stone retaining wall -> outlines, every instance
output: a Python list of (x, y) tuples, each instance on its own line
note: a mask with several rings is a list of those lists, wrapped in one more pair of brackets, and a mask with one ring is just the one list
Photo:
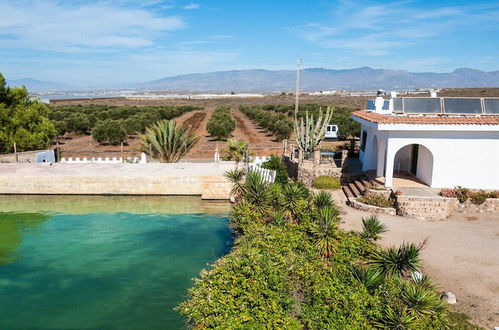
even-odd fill
[(315, 164), (311, 161), (303, 161), (303, 164), (298, 164), (298, 162), (291, 160), (289, 156), (283, 154), (283, 160), (288, 169), (288, 173), (290, 177), (298, 180), (303, 182), (305, 185), (311, 187), (313, 179), (319, 176), (330, 176), (340, 178), (342, 173), (342, 167), (337, 167), (333, 164)]
[(379, 189), (367, 188), (366, 190), (366, 194), (374, 195), (379, 196), (377, 195), (382, 196), (387, 199), (392, 195), (392, 190), (390, 189)]
[(499, 198), (487, 198), (484, 203), (479, 205), (475, 204), (469, 200), (468, 200), (463, 203), (456, 203), (452, 211), (458, 213), (499, 213)]
[(350, 206), (356, 209), (363, 211), (377, 214), (378, 213), (383, 213), (391, 215), (397, 215), (397, 212), (395, 208), (384, 208), (366, 204), (362, 203), (361, 203), (354, 198), (350, 198), (349, 203)]

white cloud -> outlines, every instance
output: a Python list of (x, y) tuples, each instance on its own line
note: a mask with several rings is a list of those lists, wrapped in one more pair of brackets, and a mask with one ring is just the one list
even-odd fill
[(322, 48), (341, 50), (360, 55), (382, 56), (394, 53), (407, 46), (416, 45), (424, 42), (429, 38), (444, 36), (462, 29), (479, 28), (497, 29), (499, 21), (499, 5), (491, 5), (487, 7), (476, 5), (433, 8), (418, 5), (412, 2), (397, 2), (374, 5), (368, 3), (344, 1), (340, 2), (331, 13), (329, 22), (323, 23), (310, 23), (290, 28), (290, 32)]
[(0, 31), (9, 38), (0, 39), (0, 47), (6, 47), (7, 42), (11, 47), (64, 52), (76, 52), (88, 49), (136, 48), (152, 45), (156, 38), (162, 37), (166, 33), (184, 28), (186, 24), (181, 18), (174, 16), (160, 16), (151, 9), (122, 6), (109, 2), (104, 2), (73, 4), (66, 2), (50, 0), (48, 1), (23, 1), (2, 4), (2, 9), (0, 13)]
[(192, 3), (190, 3), (186, 5), (182, 6), (182, 9), (189, 10), (197, 9), (201, 6), (199, 4), (191, 2)]

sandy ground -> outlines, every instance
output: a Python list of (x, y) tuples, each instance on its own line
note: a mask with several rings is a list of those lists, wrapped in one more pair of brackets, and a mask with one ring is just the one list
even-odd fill
[[(499, 326), (499, 214), (455, 215), (444, 221), (421, 221), (412, 218), (379, 214), (378, 218), (388, 226), (389, 231), (384, 234), (380, 244), (384, 246), (398, 245), (405, 241), (419, 243), (428, 237), (428, 243), (422, 252), (424, 272), (429, 274), (442, 291), (454, 293), (459, 301), (454, 310), (468, 314), (475, 323), (489, 329), (495, 326)], [(343, 193), (337, 190), (333, 196), (343, 210), (343, 228), (351, 230), (360, 230), (362, 226), (361, 218), (371, 214), (345, 206)]]

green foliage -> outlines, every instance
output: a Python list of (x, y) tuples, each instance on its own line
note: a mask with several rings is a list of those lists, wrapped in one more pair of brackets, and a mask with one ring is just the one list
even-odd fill
[(398, 247), (390, 247), (385, 250), (380, 250), (375, 253), (370, 263), (371, 267), (376, 270), (387, 276), (407, 277), (417, 270), (421, 267), (420, 250), (421, 248), (412, 243), (404, 243)]
[(314, 196), (314, 200), (313, 201), (315, 206), (319, 209), (320, 209), (327, 206), (333, 206), (334, 204), (333, 200), (330, 194), (329, 193), (324, 191), (320, 191), (317, 195)]
[(306, 111), (305, 116), (300, 118), (300, 122), (296, 117), (294, 124), (294, 132), (295, 138), (299, 146), (305, 153), (309, 153), (317, 149), (320, 143), (325, 137), (326, 129), (330, 122), (334, 110), (330, 106), (323, 117), (322, 109), (319, 109), (319, 113), (315, 120), (313, 115), (309, 115), (308, 111)]
[(314, 179), (311, 186), (317, 189), (339, 189), (341, 188), (341, 184), (339, 178), (328, 176), (321, 176), (314, 178)]
[(177, 162), (198, 142), (199, 138), (192, 133), (188, 127), (178, 127), (174, 121), (162, 120), (147, 128), (145, 133), (139, 135), (140, 144), (143, 152), (154, 158), (166, 163)]
[(361, 237), (375, 241), (381, 238), (381, 234), (387, 232), (387, 227), (379, 221), (376, 215), (372, 215), (367, 218), (362, 218), (363, 228), (362, 232), (360, 233)]
[(244, 157), (244, 153), (247, 147), (248, 147), (248, 143), (246, 141), (242, 140), (237, 140), (229, 139), (226, 148), (221, 150), (224, 154), (222, 158), (229, 161), (231, 160), (234, 161), (239, 162), (243, 161)]
[(207, 124), (207, 130), (209, 134), (213, 137), (217, 138), (218, 140), (227, 139), (235, 128), (236, 124), (230, 113), (230, 107), (218, 107), (214, 109), (211, 117)]
[(0, 73), (0, 153), (5, 153), (12, 152), (15, 142), (18, 151), (24, 151), (48, 148), (52, 143), (52, 139), (57, 133), (55, 128), (48, 118), (48, 108), (40, 102), (30, 99), (28, 92), (25, 88), (11, 88), (6, 86), (4, 77)]
[(74, 113), (76, 114), (72, 114), (66, 119), (66, 123), (67, 131), (70, 132), (80, 134), (85, 134), (90, 128), (90, 122), (88, 118), (84, 114), (78, 113)]
[(455, 193), (455, 197), (458, 198), (458, 199), (460, 203), (464, 203), (470, 196), (470, 191), (468, 188), (460, 187), (462, 186), (458, 186), (454, 188)]
[(371, 194), (365, 194), (365, 195), (358, 197), (357, 200), (358, 202), (369, 205), (385, 208), (392, 208), (395, 206), (395, 202), (393, 199), (389, 198), (388, 199), (381, 195)]
[(127, 133), (125, 129), (121, 120), (114, 120), (108, 119), (98, 123), (92, 131), (92, 135), (93, 139), (100, 143), (118, 144), (125, 141), (127, 137)]
[(293, 128), (289, 120), (285, 119), (280, 119), (273, 124), (272, 130), (278, 141), (283, 141), (281, 140), (289, 139), (293, 131)]
[(231, 170), (225, 173), (225, 177), (231, 182), (233, 186), (232, 186), (230, 194), (232, 198), (237, 201), (241, 198), (244, 192), (244, 174), (245, 176), (244, 170), (240, 170), (234, 169), (236, 170)]
[(477, 191), (470, 193), (469, 197), (471, 201), (475, 204), (479, 205), (483, 204), (490, 195), (490, 194), (482, 190), (478, 191)]
[(279, 156), (272, 154), (269, 160), (261, 164), (261, 167), (266, 169), (275, 170), (276, 172), (275, 182), (279, 183), (284, 184), (288, 182), (289, 174), (288, 176), (287, 168), (283, 161)]
[[(233, 248), (229, 253), (215, 262), (209, 270), (203, 270), (189, 292), (189, 297), (177, 308), (188, 318), (188, 323), (192, 328), (267, 329), (370, 329), (374, 328), (447, 329), (449, 325), (446, 308), (438, 303), (436, 291), (427, 280), (423, 282), (409, 279), (404, 275), (419, 267), (419, 259), (410, 253), (411, 248), (403, 248), (395, 260), (409, 261), (412, 266), (395, 266), (393, 272), (384, 260), (386, 252), (378, 249), (370, 239), (366, 239), (354, 232), (345, 232), (338, 227), (340, 220), (338, 209), (324, 194), (313, 195), (300, 183), (289, 182), (282, 185), (278, 184), (266, 185), (256, 173), (249, 173), (244, 184), (243, 199), (235, 205), (231, 217), (231, 222), (236, 238)], [(288, 214), (293, 214), (294, 221), (289, 221)]]
[(256, 121), (259, 126), (273, 133), (279, 141), (281, 140), (288, 139), (293, 131), (293, 123), (291, 119), (287, 116), (283, 114), (277, 114), (270, 112), (264, 109), (273, 109), (273, 106), (264, 106), (263, 110), (258, 107), (247, 107), (241, 106), (239, 109), (248, 117), (252, 120)]

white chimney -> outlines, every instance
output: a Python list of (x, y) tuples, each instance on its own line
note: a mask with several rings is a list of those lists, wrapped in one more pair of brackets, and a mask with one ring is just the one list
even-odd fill
[(392, 91), (390, 92), (391, 98), (393, 98), (397, 97), (397, 92), (396, 91)]
[(430, 94), (432, 98), (436, 98), (437, 96), (437, 92), (435, 90), (431, 90), (430, 93)]

